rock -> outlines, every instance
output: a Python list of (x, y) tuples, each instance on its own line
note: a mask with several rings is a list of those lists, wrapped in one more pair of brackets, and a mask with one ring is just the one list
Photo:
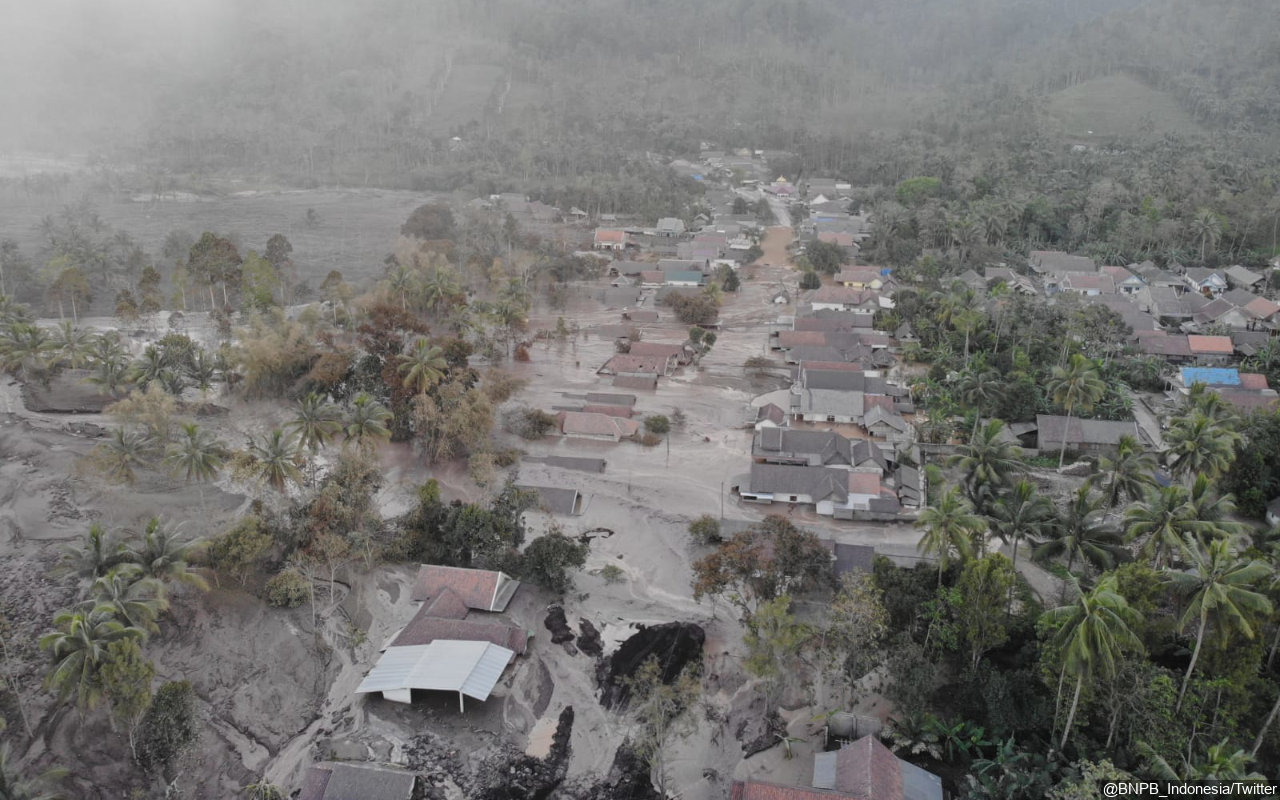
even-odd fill
[[(744, 720), (744, 724), (740, 726), (737, 732), (739, 741), (743, 741), (744, 758), (748, 758), (753, 755), (771, 748), (779, 744), (783, 740), (779, 737), (787, 735), (786, 726), (776, 712), (771, 712), (765, 716), (752, 719)], [(749, 735), (754, 737), (744, 741), (744, 737)]]
[(563, 606), (554, 605), (549, 608), (548, 614), (544, 622), (545, 627), (552, 633), (552, 642), (558, 644), (573, 641), (576, 637), (567, 623)]
[(562, 646), (567, 654), (571, 656), (575, 656), (579, 654), (578, 648), (570, 641), (562, 642)]
[(662, 681), (669, 685), (677, 679), (687, 664), (700, 659), (706, 634), (701, 627), (692, 623), (672, 622), (650, 627), (642, 627), (613, 653), (609, 659), (600, 662), (597, 672), (597, 679), (601, 689), (601, 704), (606, 708), (625, 707), (629, 697), (629, 692), (622, 679), (630, 677), (652, 656), (658, 659)]
[(578, 639), (578, 647), (585, 653), (594, 657), (600, 657), (603, 652), (603, 645), (600, 633), (590, 621), (584, 618), (579, 622), (580, 635)]

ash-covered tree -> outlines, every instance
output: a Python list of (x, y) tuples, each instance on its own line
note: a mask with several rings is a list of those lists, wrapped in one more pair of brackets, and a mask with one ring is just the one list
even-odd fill
[(700, 665), (687, 664), (677, 677), (669, 682), (663, 680), (663, 669), (656, 656), (650, 656), (632, 676), (623, 679), (629, 694), (628, 709), (635, 723), (630, 734), (635, 752), (649, 765), (658, 797), (666, 797), (668, 753), (675, 740), (684, 739), (696, 730), (696, 722), (688, 712), (697, 701), (702, 692)]
[(830, 553), (814, 534), (798, 529), (786, 517), (771, 515), (761, 522), (721, 543), (714, 552), (695, 562), (693, 585), (695, 601), (708, 594), (723, 596), (740, 609), (748, 620), (760, 604), (782, 594), (793, 594), (832, 584), (833, 577)]
[(157, 690), (147, 711), (140, 724), (137, 751), (137, 761), (145, 773), (152, 776), (167, 778), (176, 762), (197, 740), (199, 733), (195, 702), (195, 692), (189, 681), (168, 681)]
[(814, 240), (806, 245), (805, 254), (810, 264), (816, 272), (831, 275), (836, 274), (846, 261), (846, 256), (844, 251), (839, 245), (819, 240)]
[(520, 561), (520, 575), (522, 579), (543, 587), (562, 597), (574, 585), (570, 570), (580, 570), (585, 564), (589, 549), (589, 542), (572, 539), (558, 530), (553, 530), (531, 541), (522, 554)]
[(428, 203), (416, 208), (401, 227), (401, 235), (426, 240), (451, 239), (454, 235), (456, 226), (452, 211), (447, 205), (440, 203)]
[(821, 288), (821, 279), (817, 272), (810, 270), (805, 270), (801, 276), (798, 287), (802, 290), (815, 290)]
[(152, 699), (151, 685), (155, 675), (155, 667), (141, 652), (137, 639), (128, 638), (111, 642), (107, 647), (106, 655), (101, 668), (101, 677), (105, 695), (111, 707), (113, 726), (117, 724), (123, 726), (127, 735), (133, 757), (138, 758), (136, 734), (143, 716), (150, 706)]

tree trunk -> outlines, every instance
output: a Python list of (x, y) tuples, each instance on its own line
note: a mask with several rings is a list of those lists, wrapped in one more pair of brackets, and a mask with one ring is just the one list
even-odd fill
[(1083, 683), (1083, 674), (1077, 677), (1077, 685), (1074, 693), (1071, 707), (1063, 730), (1063, 734), (1060, 742), (1059, 749), (1064, 750), (1069, 737), (1077, 710)]
[(1255, 739), (1252, 749), (1250, 753), (1251, 757), (1256, 757), (1259, 750), (1272, 723), (1280, 710), (1280, 696), (1278, 696)]
[(1207, 624), (1207, 611), (1202, 610), (1200, 617), (1200, 623), (1197, 635), (1196, 644), (1183, 681), (1175, 708), (1175, 712), (1180, 710), (1183, 700), (1199, 656)]
[(1271, 668), (1277, 651), (1278, 646), (1280, 646), (1280, 625), (1277, 626), (1276, 634), (1269, 652), (1266, 665), (1268, 672)]
[(1067, 409), (1068, 413), (1066, 417), (1066, 422), (1064, 425), (1064, 430), (1059, 462), (1058, 469), (1059, 473), (1063, 468), (1066, 445), (1069, 434), (1069, 425), (1073, 409), (1071, 405), (1067, 405)]

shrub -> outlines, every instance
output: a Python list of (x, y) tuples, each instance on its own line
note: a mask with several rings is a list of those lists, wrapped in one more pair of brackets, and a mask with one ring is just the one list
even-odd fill
[(518, 362), (529, 362), (530, 358), (529, 351), (525, 345), (521, 344), (516, 347), (513, 356), (514, 360)]
[(821, 287), (821, 280), (817, 273), (811, 270), (803, 273), (799, 283), (799, 288), (803, 290), (814, 290)]
[(266, 584), (267, 601), (272, 607), (285, 608), (296, 608), (303, 604), (310, 595), (310, 583), (300, 572), (292, 568), (288, 568), (273, 576)]
[(645, 432), (639, 436), (638, 442), (645, 447), (653, 447), (657, 445), (662, 441), (661, 437), (656, 434), (649, 432)]
[(688, 528), (689, 532), (695, 540), (702, 544), (719, 544), (722, 540), (719, 521), (714, 517), (708, 514), (704, 514), (691, 522)]
[(625, 573), (621, 568), (614, 564), (607, 564), (600, 570), (600, 574), (607, 584), (616, 584), (623, 580)]
[(669, 418), (663, 415), (651, 415), (646, 418), (644, 422), (646, 430), (655, 434), (665, 434), (670, 431), (671, 425)]

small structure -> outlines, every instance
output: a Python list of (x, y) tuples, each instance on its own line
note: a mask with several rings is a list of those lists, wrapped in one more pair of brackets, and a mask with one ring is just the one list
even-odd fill
[(539, 508), (552, 514), (564, 516), (575, 516), (582, 513), (582, 496), (576, 489), (560, 487), (552, 487), (532, 485), (517, 485), (519, 489), (536, 493), (539, 500)]
[(1241, 265), (1234, 265), (1225, 270), (1227, 280), (1232, 286), (1240, 289), (1253, 290), (1260, 289), (1265, 283), (1265, 277), (1250, 270)]
[(655, 236), (666, 238), (677, 238), (685, 232), (685, 224), (681, 219), (668, 217), (659, 219), (655, 232)]
[(601, 228), (597, 228), (594, 235), (594, 248), (598, 250), (621, 251), (625, 249), (628, 240), (627, 233), (623, 230)]
[(425, 645), (390, 647), (356, 690), (357, 694), (380, 692), (384, 698), (395, 702), (410, 703), (413, 690), (458, 692), (460, 713), (465, 711), (464, 697), (469, 696), (482, 702), (487, 699), (507, 666), (515, 657), (515, 651), (486, 641), (437, 640)]
[(732, 782), (729, 800), (943, 800), (944, 794), (940, 778), (897, 757), (873, 735), (867, 735), (835, 751), (814, 754), (812, 788), (795, 787), (750, 780)]
[(1114, 451), (1121, 438), (1127, 435), (1138, 439), (1138, 429), (1135, 421), (1084, 420), (1075, 416), (1037, 415), (1038, 447), (1041, 451), (1056, 451), (1065, 448), (1076, 452), (1099, 453), (1110, 453)]
[(640, 428), (638, 423), (629, 419), (604, 414), (568, 411), (559, 413), (560, 428), (563, 436), (617, 442), (624, 438), (628, 438), (637, 434)]
[(758, 408), (754, 427), (757, 432), (766, 429), (777, 429), (785, 426), (787, 418), (786, 411), (774, 403), (768, 403)]
[(1234, 351), (1234, 346), (1229, 336), (1217, 336), (1187, 335), (1188, 345), (1194, 358), (1201, 364), (1218, 364), (1225, 363), (1232, 355)]
[(414, 774), (402, 769), (392, 769), (365, 764), (325, 762), (311, 766), (306, 772), (297, 800), (409, 800), (413, 794), (416, 778)]

